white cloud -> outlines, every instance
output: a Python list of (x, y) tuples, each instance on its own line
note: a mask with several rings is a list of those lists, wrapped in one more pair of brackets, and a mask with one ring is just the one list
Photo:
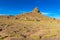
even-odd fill
[(44, 12), (40, 12), (45, 15), (49, 15), (51, 13)]
[(0, 14), (0, 16), (6, 15), (10, 15), (8, 14)]
[(60, 15), (53, 15), (55, 16), (51, 16), (57, 19), (60, 19)]
[(42, 12), (42, 14), (43, 14), (50, 17), (58, 19), (60, 19), (60, 14), (56, 13), (54, 13)]

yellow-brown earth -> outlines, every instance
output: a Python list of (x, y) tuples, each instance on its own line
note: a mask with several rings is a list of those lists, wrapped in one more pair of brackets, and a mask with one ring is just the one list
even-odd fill
[(60, 20), (58, 20), (54, 18), (50, 18), (46, 16), (41, 13), (40, 12), (36, 7), (32, 12), (22, 14), (14, 16), (0, 16), (0, 40), (60, 40)]

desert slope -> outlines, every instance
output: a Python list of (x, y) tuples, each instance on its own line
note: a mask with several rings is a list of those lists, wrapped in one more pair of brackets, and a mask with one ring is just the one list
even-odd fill
[(14, 16), (0, 16), (0, 40), (60, 40), (60, 21), (54, 18), (50, 18), (42, 14), (38, 9), (39, 8), (35, 8), (32, 12), (22, 14)]

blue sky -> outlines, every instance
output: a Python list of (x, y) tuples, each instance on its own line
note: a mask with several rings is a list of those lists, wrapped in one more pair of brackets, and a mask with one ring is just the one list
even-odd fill
[(55, 18), (59, 18), (60, 16), (60, 0), (0, 0), (0, 15), (15, 15), (20, 14), (24, 12), (28, 12), (32, 11), (35, 7), (39, 7), (38, 8), (41, 12), (43, 14), (47, 16)]

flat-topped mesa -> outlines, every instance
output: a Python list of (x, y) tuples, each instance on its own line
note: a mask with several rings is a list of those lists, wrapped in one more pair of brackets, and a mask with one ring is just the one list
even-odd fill
[(40, 13), (40, 12), (37, 7), (31, 12), (36, 13)]

